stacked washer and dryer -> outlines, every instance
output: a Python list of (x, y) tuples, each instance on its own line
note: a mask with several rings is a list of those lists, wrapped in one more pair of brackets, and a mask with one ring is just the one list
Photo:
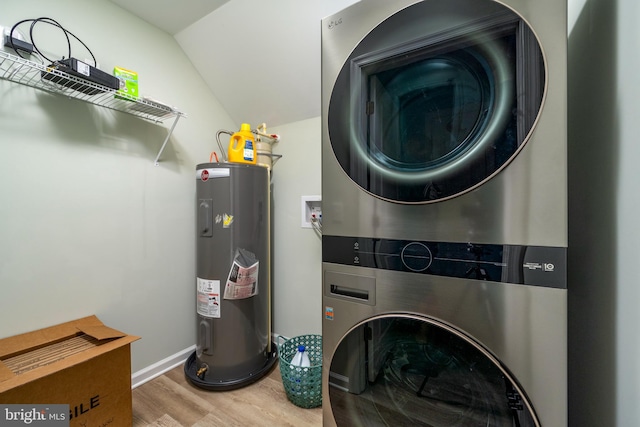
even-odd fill
[(323, 362), (323, 417), (325, 426), (383, 425), (440, 426), (567, 426), (567, 168), (566, 1), (550, 0), (364, 0), (322, 21)]

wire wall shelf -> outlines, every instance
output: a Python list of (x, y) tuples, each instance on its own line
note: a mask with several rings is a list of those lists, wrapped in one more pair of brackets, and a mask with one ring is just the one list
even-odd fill
[(125, 94), (120, 94), (117, 90), (79, 78), (59, 70), (5, 52), (0, 50), (0, 79), (6, 80), (41, 90), (75, 99), (101, 107), (129, 114), (154, 123), (162, 123), (169, 119), (174, 119), (168, 134), (165, 139), (155, 160), (156, 165), (180, 117), (187, 115), (170, 106), (147, 98), (138, 98)]

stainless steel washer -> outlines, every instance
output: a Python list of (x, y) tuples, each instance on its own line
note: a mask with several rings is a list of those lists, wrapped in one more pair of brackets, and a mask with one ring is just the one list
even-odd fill
[(566, 252), (567, 245), (566, 42), (566, 2), (553, 0), (438, 0), (410, 1), (364, 0), (322, 21), (323, 353), (323, 412), (325, 425), (534, 426), (567, 426), (567, 378)]

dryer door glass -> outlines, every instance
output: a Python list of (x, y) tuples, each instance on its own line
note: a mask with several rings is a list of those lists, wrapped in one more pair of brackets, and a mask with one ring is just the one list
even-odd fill
[(539, 426), (536, 416), (522, 389), (506, 368), (485, 349), (467, 336), (448, 326), (429, 319), (413, 316), (395, 316), (387, 315), (373, 319), (353, 329), (339, 344), (331, 362), (329, 378), (329, 396), (332, 413), (338, 426), (370, 425), (375, 426), (409, 426), (452, 427), (485, 426), (524, 427)]
[(496, 2), (488, 0), (428, 0), (414, 4), (383, 21), (362, 40), (347, 59), (334, 84), (328, 111), (328, 128), (332, 149), (340, 165), (354, 182), (368, 192), (381, 198), (400, 203), (428, 203), (450, 198), (474, 189), (499, 172), (519, 151), (528, 138), (540, 110), (545, 86), (544, 60), (538, 42), (527, 24), (511, 10)]

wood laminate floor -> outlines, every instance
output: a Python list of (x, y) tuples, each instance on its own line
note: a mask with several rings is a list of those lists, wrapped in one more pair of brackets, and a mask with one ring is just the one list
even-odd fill
[(237, 426), (241, 427), (264, 426), (320, 427), (322, 423), (322, 408), (304, 409), (296, 406), (288, 400), (283, 387), (278, 363), (273, 370), (255, 383), (239, 389), (228, 391), (207, 391), (194, 386), (186, 380), (182, 365), (140, 386), (133, 390), (133, 427), (190, 427)]

